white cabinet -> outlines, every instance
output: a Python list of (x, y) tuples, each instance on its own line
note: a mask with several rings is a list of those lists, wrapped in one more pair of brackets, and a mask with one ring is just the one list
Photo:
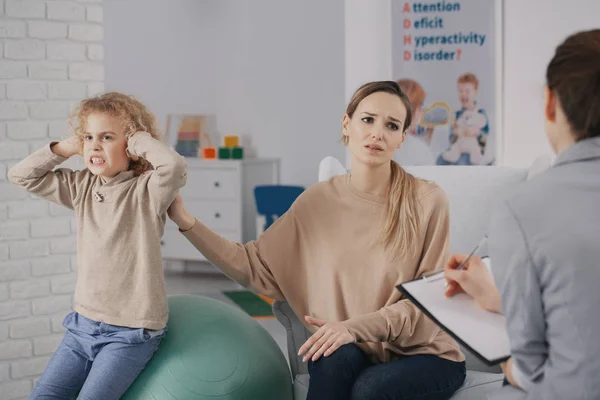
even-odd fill
[[(243, 243), (256, 239), (256, 210), (253, 190), (255, 186), (267, 184), (279, 184), (279, 160), (275, 159), (219, 160), (208, 160), (192, 158), (186, 158), (188, 166), (187, 182), (185, 187), (180, 190), (186, 208), (189, 212), (218, 234), (230, 240)], [(176, 225), (167, 218), (164, 235), (161, 242), (163, 258), (190, 261), (202, 261), (206, 260), (198, 250), (190, 244), (186, 238), (179, 232)]]

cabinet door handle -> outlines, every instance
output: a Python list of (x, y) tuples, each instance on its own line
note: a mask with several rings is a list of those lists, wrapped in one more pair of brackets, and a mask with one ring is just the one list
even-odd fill
[(216, 187), (216, 188), (220, 187), (220, 183), (217, 181), (214, 182), (214, 187)]
[(218, 212), (217, 211), (214, 215), (216, 219), (217, 217), (217, 219), (221, 217), (221, 214)]

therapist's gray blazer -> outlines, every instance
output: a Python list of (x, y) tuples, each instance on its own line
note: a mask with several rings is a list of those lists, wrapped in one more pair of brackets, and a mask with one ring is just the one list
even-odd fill
[(553, 167), (522, 185), (502, 202), (494, 214), (489, 234), (489, 249), (494, 277), (501, 293), (517, 380), (527, 393), (518, 393), (505, 387), (506, 397), (492, 397), (550, 400), (600, 399), (600, 137), (578, 142), (558, 156)]

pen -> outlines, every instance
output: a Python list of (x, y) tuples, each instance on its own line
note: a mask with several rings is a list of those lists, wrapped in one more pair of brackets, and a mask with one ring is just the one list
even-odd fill
[(472, 251), (463, 262), (455, 269), (460, 270), (464, 269), (464, 267), (468, 262), (473, 255), (484, 245), (487, 240), (488, 236), (486, 234)]
[[(456, 269), (457, 270), (463, 270), (465, 266), (473, 255), (484, 245), (487, 240), (488, 236), (486, 233), (480, 241), (467, 257), (463, 260)], [(447, 281), (444, 285), (445, 289), (446, 288), (448, 287), (448, 283)]]

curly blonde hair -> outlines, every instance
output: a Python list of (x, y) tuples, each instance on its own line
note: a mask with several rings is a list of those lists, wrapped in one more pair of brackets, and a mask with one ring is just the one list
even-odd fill
[[(95, 113), (106, 113), (114, 117), (121, 119), (125, 133), (127, 139), (136, 132), (141, 131), (147, 132), (154, 138), (158, 140), (162, 140), (162, 136), (157, 126), (156, 118), (148, 109), (148, 108), (132, 96), (116, 92), (109, 92), (97, 96), (85, 99), (76, 107), (70, 119), (70, 123), (75, 135), (81, 138), (86, 135), (86, 122), (89, 115)], [(136, 161), (130, 160), (130, 169), (139, 175), (149, 170), (153, 169), (152, 165), (145, 159), (140, 158)]]

